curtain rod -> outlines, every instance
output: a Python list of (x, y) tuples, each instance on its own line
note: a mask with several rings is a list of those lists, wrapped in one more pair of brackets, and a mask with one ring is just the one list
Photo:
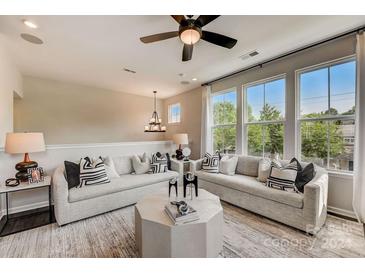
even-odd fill
[(365, 30), (365, 25), (362, 26), (357, 28), (326, 39), (308, 45), (294, 50), (283, 54), (273, 58), (267, 60), (239, 70), (220, 77), (204, 83), (200, 86), (205, 86), (210, 85), (221, 80), (223, 80), (234, 76), (241, 73), (258, 67), (262, 68), (262, 66), (289, 56), (309, 49), (318, 46), (332, 41), (355, 33), (361, 32)]

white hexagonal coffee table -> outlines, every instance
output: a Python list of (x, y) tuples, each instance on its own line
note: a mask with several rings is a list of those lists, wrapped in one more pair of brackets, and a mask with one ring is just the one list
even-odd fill
[(191, 257), (195, 258), (206, 257), (217, 257), (221, 251), (223, 246), (223, 210), (220, 202), (219, 197), (199, 188), (199, 196), (191, 200), (187, 198), (185, 199), (179, 197), (177, 200), (185, 200), (190, 205), (197, 210), (200, 219), (190, 223), (175, 226), (164, 210), (165, 205), (171, 201), (176, 200), (174, 197), (169, 198), (166, 189), (162, 192), (146, 196), (135, 205), (135, 231), (137, 248), (141, 257), (154, 258), (168, 258)]

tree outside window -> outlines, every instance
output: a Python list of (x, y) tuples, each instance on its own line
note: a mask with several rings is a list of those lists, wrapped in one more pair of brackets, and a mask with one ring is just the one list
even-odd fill
[(236, 118), (237, 114), (236, 101), (236, 91), (228, 91), (224, 93), (213, 94), (211, 99), (213, 108), (212, 110), (213, 114), (213, 124), (212, 128), (213, 144), (213, 152), (218, 151), (222, 153), (235, 153), (236, 149)]
[(353, 60), (344, 60), (346, 61), (337, 62), (314, 69), (302, 71), (298, 74), (300, 103), (299, 104), (300, 112), (298, 122), (300, 126), (300, 154), (302, 160), (315, 163), (321, 166), (329, 169), (349, 171), (353, 171), (354, 129), (355, 131), (355, 97), (356, 75), (356, 62)]
[(245, 127), (247, 134), (247, 150), (249, 155), (259, 156), (282, 157), (283, 153), (284, 135), (284, 126), (283, 122), (285, 117), (285, 79), (281, 77), (278, 78), (260, 82), (254, 85), (250, 85), (245, 88), (246, 108), (245, 123)]

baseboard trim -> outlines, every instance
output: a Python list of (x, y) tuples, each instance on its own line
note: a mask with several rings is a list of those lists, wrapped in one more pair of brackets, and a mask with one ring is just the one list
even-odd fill
[[(49, 203), (48, 201), (43, 201), (41, 202), (33, 203), (26, 205), (15, 207), (9, 208), (9, 214), (12, 214), (29, 210), (37, 209), (38, 208), (46, 207), (50, 204)], [(1, 218), (6, 215), (6, 209), (4, 209), (0, 211), (0, 214)]]
[(330, 213), (335, 213), (333, 214), (344, 216), (355, 220), (357, 219), (355, 213), (352, 211), (339, 208), (331, 206), (328, 206), (327, 212), (328, 211)]

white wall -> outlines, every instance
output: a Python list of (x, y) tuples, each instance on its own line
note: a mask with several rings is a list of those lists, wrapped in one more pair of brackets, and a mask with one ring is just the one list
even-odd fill
[[(124, 155), (143, 154), (143, 152), (150, 154), (158, 152), (171, 152), (174, 146), (171, 141), (148, 141), (144, 142), (134, 142), (87, 144), (81, 144), (51, 145), (47, 146), (47, 150), (44, 152), (30, 154), (31, 159), (38, 162), (39, 166), (43, 167), (47, 175), (51, 175), (56, 167), (63, 164), (64, 160), (76, 161), (85, 156), (95, 157), (102, 156), (102, 157)], [(46, 206), (48, 205), (48, 193), (46, 188), (41, 189), (17, 192), (10, 195), (10, 212), (12, 213), (36, 208)], [(0, 182), (4, 182), (5, 179), (11, 176), (14, 176), (15, 171), (14, 167), (16, 163), (22, 160), (22, 155), (9, 155), (0, 150)], [(4, 203), (1, 210), (4, 215)]]
[(5, 45), (4, 39), (0, 33), (0, 148), (4, 146), (5, 140), (5, 133), (13, 131), (13, 101), (14, 93), (17, 93), (20, 97), (22, 94), (22, 78), (15, 64), (7, 52)]

